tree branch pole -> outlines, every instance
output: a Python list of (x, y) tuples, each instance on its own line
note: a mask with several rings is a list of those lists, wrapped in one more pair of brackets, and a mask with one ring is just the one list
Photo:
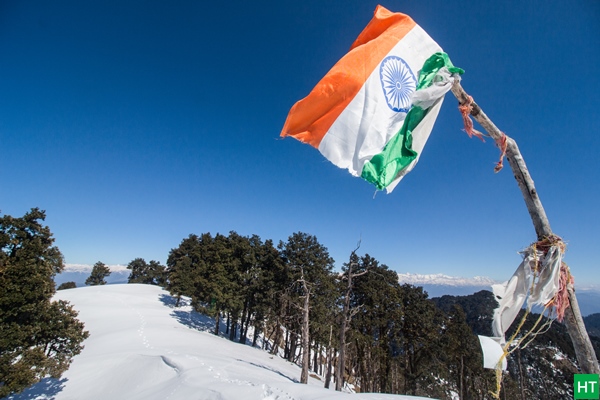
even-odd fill
[[(515, 141), (501, 132), (476, 103), (472, 102), (471, 115), (497, 143), (506, 137), (506, 156), (522, 194), (539, 240), (553, 235), (549, 222), (524, 160)], [(570, 305), (565, 312), (564, 322), (572, 341), (581, 372), (587, 374), (599, 374), (600, 370), (598, 362), (581, 315), (573, 285), (569, 283), (567, 288)], [(452, 92), (461, 105), (469, 102), (470, 97), (464, 90), (458, 80), (452, 86)]]

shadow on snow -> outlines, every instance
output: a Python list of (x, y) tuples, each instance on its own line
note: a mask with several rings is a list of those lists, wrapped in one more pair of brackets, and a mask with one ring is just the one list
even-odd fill
[(268, 370), (281, 376), (295, 383), (300, 383), (300, 381), (287, 375), (286, 375), (280, 371), (277, 370), (267, 366), (254, 363), (255, 362), (250, 362), (245, 360), (237, 359), (237, 361), (249, 364), (253, 366)]
[[(177, 298), (167, 294), (161, 294), (158, 299), (168, 307), (174, 309), (171, 314), (176, 320), (178, 322), (192, 329), (209, 332), (213, 332), (215, 328), (215, 323), (214, 319), (191, 309), (190, 300), (187, 298), (180, 298), (179, 307), (176, 306)], [(188, 310), (179, 309), (184, 307)]]
[(13, 394), (2, 399), (7, 400), (53, 400), (57, 394), (63, 390), (67, 381), (66, 378), (59, 379), (51, 378), (44, 378), (39, 382), (31, 386), (18, 394)]

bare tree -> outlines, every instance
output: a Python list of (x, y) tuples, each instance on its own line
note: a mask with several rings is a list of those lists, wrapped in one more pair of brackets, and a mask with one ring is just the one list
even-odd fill
[(359, 266), (358, 259), (356, 252), (360, 247), (360, 240), (356, 248), (351, 254), (347, 269), (342, 276), (341, 279), (347, 281), (347, 283), (344, 295), (344, 301), (339, 334), (340, 345), (337, 366), (335, 371), (336, 391), (342, 391), (345, 365), (346, 332), (348, 331), (351, 320), (354, 314), (358, 312), (358, 308), (350, 309), (350, 298), (353, 287), (352, 279), (363, 275), (369, 272), (369, 267), (361, 272), (356, 274), (355, 271)]

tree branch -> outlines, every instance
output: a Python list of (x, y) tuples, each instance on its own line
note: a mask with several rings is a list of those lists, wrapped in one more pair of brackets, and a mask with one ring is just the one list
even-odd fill
[[(470, 114), (486, 131), (497, 143), (506, 139), (506, 155), (516, 180), (521, 191), (534, 226), (539, 241), (553, 235), (548, 219), (524, 160), (515, 141), (501, 132), (483, 111), (464, 90), (459, 81), (455, 81), (451, 90), (461, 105), (470, 103), (472, 108)], [(573, 285), (569, 282), (567, 289), (570, 305), (565, 312), (565, 324), (573, 343), (579, 365), (583, 373), (590, 374), (599, 374), (600, 370), (595, 354), (581, 316)]]

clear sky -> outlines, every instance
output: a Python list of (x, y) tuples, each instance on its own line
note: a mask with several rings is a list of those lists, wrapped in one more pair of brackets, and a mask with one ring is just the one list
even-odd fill
[[(298, 230), (316, 235), (340, 266), (362, 238), (361, 253), (368, 253), (398, 272), (428, 273), (508, 279), (521, 260), (517, 253), (535, 240), (535, 234), (519, 190), (508, 165), (498, 175), (492, 172), (499, 153), (490, 139), (485, 144), (464, 134), (455, 98), (449, 93), (418, 165), (389, 196), (382, 192), (373, 197), (374, 187), (327, 162), (318, 151), (291, 138), (278, 138), (290, 107), (307, 93), (347, 50), (370, 19), (378, 2), (367, 0), (323, 1), (111, 1), (91, 2), (59, 1), (0, 1), (0, 211), (18, 217), (32, 207), (42, 208), (67, 263), (125, 264), (137, 257), (165, 262), (169, 252), (192, 232), (255, 234), (279, 242)], [(568, 243), (567, 259), (578, 285), (600, 284), (599, 260), (600, 134), (600, 4), (599, 0), (470, 2), (388, 0), (380, 3), (388, 9), (408, 14), (440, 44), (457, 66), (464, 68), (463, 86), (502, 130), (517, 141), (534, 179), (554, 232)]]

